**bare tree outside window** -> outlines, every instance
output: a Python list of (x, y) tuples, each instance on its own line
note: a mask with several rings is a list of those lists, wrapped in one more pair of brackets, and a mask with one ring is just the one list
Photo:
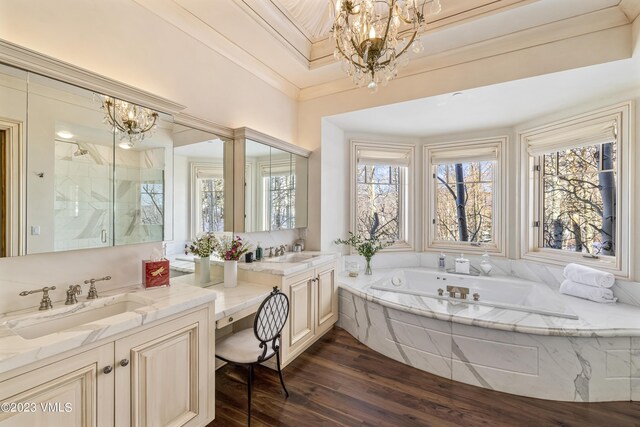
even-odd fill
[(542, 156), (543, 180), (542, 184), (543, 190), (543, 247), (573, 252), (597, 255), (616, 256), (616, 142), (608, 142), (546, 154)]
[(357, 200), (356, 212), (357, 212), (356, 225), (357, 235), (367, 238), (391, 241), (398, 241), (401, 237), (401, 227), (400, 218), (402, 210), (402, 180), (407, 168), (399, 166), (379, 165), (358, 165), (357, 170), (356, 192)]
[(471, 162), (444, 164), (436, 165), (436, 213), (435, 217), (436, 235), (436, 241), (451, 241), (488, 243), (493, 241), (493, 217), (494, 175), (495, 161), (477, 161)]
[(285, 174), (281, 175), (272, 175), (264, 180), (269, 185), (270, 207), (270, 217), (271, 225), (270, 229), (289, 229), (295, 227), (295, 176), (290, 174)]
[(142, 225), (163, 225), (163, 211), (164, 195), (163, 191), (164, 187), (163, 183), (153, 182), (142, 182), (140, 189), (140, 213)]
[(224, 178), (207, 178), (205, 179), (198, 179), (199, 192), (200, 198), (199, 204), (200, 210), (200, 218), (199, 231), (207, 233), (224, 232)]

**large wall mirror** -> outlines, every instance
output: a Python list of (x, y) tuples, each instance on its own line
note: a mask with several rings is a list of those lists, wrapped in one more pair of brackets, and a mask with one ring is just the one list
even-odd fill
[(204, 131), (180, 124), (175, 124), (173, 137), (174, 141), (174, 196), (175, 210), (174, 242), (170, 251), (178, 253), (184, 250), (184, 244), (191, 241), (199, 235), (206, 232), (219, 233), (233, 231), (233, 140), (227, 137)]
[(307, 226), (307, 202), (308, 158), (302, 155), (247, 138), (244, 142), (244, 163), (245, 169), (244, 184), (244, 232), (283, 230), (286, 229), (303, 228)]
[(1, 222), (2, 257), (166, 240), (172, 239), (172, 195), (170, 190), (173, 172), (172, 149), (173, 121), (171, 116), (156, 112), (59, 81), (0, 64), (0, 131), (2, 175)]

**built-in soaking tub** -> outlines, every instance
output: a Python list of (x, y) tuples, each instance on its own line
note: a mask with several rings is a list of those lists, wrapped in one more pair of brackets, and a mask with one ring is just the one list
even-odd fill
[[(553, 400), (590, 402), (640, 400), (640, 307), (622, 304), (605, 305), (561, 295), (553, 287), (511, 277), (471, 277), (439, 272), (433, 269), (414, 267), (403, 269), (375, 269), (373, 276), (348, 277), (345, 272), (339, 275), (339, 325), (367, 346), (389, 357), (422, 370), (457, 381), (507, 393)], [(467, 299), (449, 298), (446, 285), (469, 288)], [(479, 301), (473, 302), (473, 293), (479, 293)], [(443, 289), (443, 296), (438, 296), (438, 289)]]
[[(558, 298), (558, 293), (553, 291), (546, 285), (509, 277), (500, 278), (477, 276), (469, 276), (439, 272), (422, 269), (398, 269), (371, 285), (371, 289), (428, 297), (450, 301), (457, 303), (461, 301), (460, 290), (469, 290), (464, 302), (475, 305), (492, 307), (553, 316), (571, 319), (578, 319), (577, 315), (567, 308), (566, 304)], [(449, 296), (448, 289), (458, 291), (455, 296)]]

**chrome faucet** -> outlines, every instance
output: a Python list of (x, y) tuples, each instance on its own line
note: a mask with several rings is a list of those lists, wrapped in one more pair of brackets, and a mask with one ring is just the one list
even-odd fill
[(277, 249), (276, 247), (275, 256), (280, 256), (285, 254), (286, 245), (280, 245)]
[(33, 290), (20, 292), (19, 296), (26, 296), (35, 293), (42, 292), (43, 294), (40, 304), (39, 310), (47, 310), (52, 308), (52, 303), (48, 293), (50, 290), (54, 290), (57, 288), (54, 286), (50, 287), (44, 287), (40, 289)]
[(80, 285), (70, 285), (67, 291), (66, 292), (67, 297), (65, 303), (65, 305), (72, 305), (78, 303), (77, 298), (76, 296), (81, 294), (82, 290)]
[[(265, 250), (268, 249), (269, 251), (268, 257), (271, 258), (274, 256), (273, 249), (275, 248), (271, 247), (267, 247), (269, 248), (265, 248)], [(277, 249), (276, 250), (277, 252)]]
[(101, 281), (111, 280), (111, 276), (105, 276), (105, 277), (97, 279), (92, 278), (84, 281), (85, 284), (90, 284), (90, 287), (88, 292), (87, 299), (97, 299), (98, 297), (97, 288), (96, 290), (95, 284), (96, 282)]

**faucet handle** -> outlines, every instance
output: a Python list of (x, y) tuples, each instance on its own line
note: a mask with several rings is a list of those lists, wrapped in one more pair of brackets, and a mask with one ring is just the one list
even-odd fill
[(98, 297), (98, 293), (96, 288), (95, 285), (96, 282), (101, 281), (111, 280), (111, 276), (107, 276), (97, 279), (92, 278), (84, 281), (85, 284), (90, 284), (90, 287), (88, 292), (87, 299), (97, 299)]
[(40, 289), (33, 290), (20, 292), (19, 296), (26, 296), (35, 293), (42, 292), (43, 294), (40, 304), (39, 310), (47, 310), (52, 308), (52, 304), (48, 292), (51, 290), (56, 290), (56, 285), (51, 287), (44, 287)]

